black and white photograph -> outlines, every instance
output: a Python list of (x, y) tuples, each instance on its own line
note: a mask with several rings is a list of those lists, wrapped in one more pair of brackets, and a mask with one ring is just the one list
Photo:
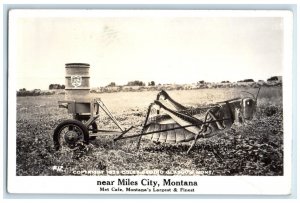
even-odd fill
[[(115, 193), (119, 194), (136, 193), (166, 194), (170, 193), (197, 194), (231, 193), (244, 194), (286, 194), (290, 193), (291, 141), (291, 54), (292, 14), (288, 11), (238, 11), (102, 10), (41, 10), (12, 9), (9, 13), (9, 115), (11, 128), (9, 128), (9, 187), (12, 192), (33, 192), (33, 188), (42, 193)], [(16, 186), (15, 182), (25, 181), (33, 179), (33, 187)], [(86, 182), (73, 190), (63, 185), (78, 184), (77, 180)], [(55, 186), (40, 187), (45, 180), (56, 182)], [(232, 187), (225, 188), (228, 182), (233, 183)], [(277, 188), (264, 187), (269, 184)]]

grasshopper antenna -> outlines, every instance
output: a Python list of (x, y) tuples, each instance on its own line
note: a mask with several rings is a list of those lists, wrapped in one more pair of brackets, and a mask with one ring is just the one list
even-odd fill
[(253, 95), (252, 93), (245, 91), (240, 91), (251, 95), (252, 95), (253, 99), (255, 99), (254, 93)]

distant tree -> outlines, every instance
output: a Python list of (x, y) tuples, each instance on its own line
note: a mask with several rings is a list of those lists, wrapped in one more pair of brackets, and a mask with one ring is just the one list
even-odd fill
[(127, 86), (145, 86), (145, 83), (141, 81), (136, 80), (134, 81), (129, 81), (127, 84)]
[(238, 82), (254, 82), (254, 80), (252, 79), (246, 79), (237, 81)]
[(197, 83), (198, 85), (202, 85), (206, 82), (203, 80), (199, 81)]
[(114, 82), (112, 82), (108, 84), (107, 87), (115, 87), (116, 85), (116, 83)]
[(49, 86), (49, 90), (56, 89), (65, 89), (65, 85), (55, 84), (50, 84)]
[(244, 82), (254, 82), (254, 80), (252, 79), (245, 79)]
[(153, 81), (152, 81), (148, 83), (148, 86), (155, 86), (155, 82)]
[(269, 82), (272, 81), (278, 81), (278, 77), (276, 76), (274, 76), (266, 80)]
[(221, 81), (221, 83), (230, 83), (230, 81)]

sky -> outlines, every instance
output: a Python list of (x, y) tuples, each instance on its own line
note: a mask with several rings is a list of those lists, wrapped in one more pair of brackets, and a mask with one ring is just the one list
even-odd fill
[[(272, 76), (282, 75), (283, 70), (283, 17), (234, 17), (228, 16), (224, 17), (214, 16), (173, 16), (154, 17), (150, 15), (142, 16), (60, 16), (37, 16), (18, 17), (9, 25), (15, 27), (9, 34), (10, 40), (9, 51), (14, 53), (11, 59), (16, 69), (17, 89), (23, 88), (30, 89), (48, 89), (49, 84), (55, 83), (64, 84), (65, 70), (65, 63), (90, 63), (90, 79), (91, 87), (106, 86), (112, 81), (119, 85), (123, 85), (132, 80), (140, 80), (146, 83), (152, 81), (163, 84), (169, 83), (190, 84), (202, 80), (209, 82), (219, 82), (226, 80), (233, 82), (243, 79), (265, 80)], [(12, 20), (14, 15), (9, 16)]]

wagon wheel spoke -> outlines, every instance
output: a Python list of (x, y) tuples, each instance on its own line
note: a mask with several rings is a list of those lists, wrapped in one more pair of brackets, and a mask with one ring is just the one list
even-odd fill
[(69, 132), (70, 130), (71, 132), (74, 128), (74, 126), (70, 125), (68, 127)]

